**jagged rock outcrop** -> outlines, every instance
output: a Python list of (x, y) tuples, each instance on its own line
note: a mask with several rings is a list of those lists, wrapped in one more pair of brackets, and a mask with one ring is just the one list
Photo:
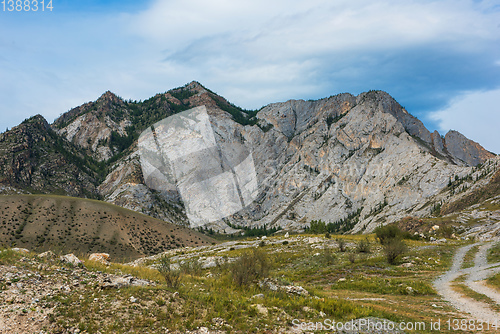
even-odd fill
[[(447, 150), (455, 159), (461, 161), (470, 166), (475, 166), (482, 163), (488, 159), (493, 158), (495, 155), (490, 152), (486, 151), (483, 147), (474, 141), (470, 140), (460, 133), (452, 130), (448, 132), (445, 136), (445, 145)], [(459, 161), (454, 161), (457, 163)]]

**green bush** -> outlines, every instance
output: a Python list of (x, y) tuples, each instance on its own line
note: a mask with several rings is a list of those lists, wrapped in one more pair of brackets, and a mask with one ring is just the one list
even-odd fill
[(384, 245), (391, 241), (393, 239), (397, 239), (395, 238), (401, 239), (402, 237), (402, 232), (399, 228), (399, 227), (393, 224), (382, 226), (377, 227), (374, 231), (378, 240), (379, 240), (380, 244)]
[(180, 264), (180, 270), (182, 273), (194, 276), (200, 276), (202, 272), (202, 267), (200, 262), (196, 259), (190, 259), (192, 260), (187, 260)]
[(369, 241), (368, 238), (366, 238), (359, 241), (356, 248), (358, 253), (370, 253), (371, 249), (371, 246)]
[(353, 263), (354, 265), (356, 258), (356, 254), (354, 252), (350, 252), (348, 255), (348, 259), (352, 265)]
[(264, 278), (268, 275), (270, 266), (267, 254), (263, 251), (255, 248), (250, 251), (243, 253), (241, 257), (231, 265), (231, 272), (233, 280), (238, 286), (247, 285), (251, 283), (256, 280)]
[(333, 265), (336, 261), (337, 259), (335, 255), (332, 251), (330, 247), (325, 246), (325, 247), (322, 251), (318, 257), (319, 262), (324, 265)]
[(337, 238), (336, 241), (337, 244), (340, 252), (345, 252), (347, 248), (347, 243), (345, 239), (341, 238)]
[(393, 238), (388, 241), (384, 246), (384, 252), (387, 260), (389, 264), (396, 264), (398, 259), (402, 255), (407, 251), (407, 247), (405, 243), (399, 238)]

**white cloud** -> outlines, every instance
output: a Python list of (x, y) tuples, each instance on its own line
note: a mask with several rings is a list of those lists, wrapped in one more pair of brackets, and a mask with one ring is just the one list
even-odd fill
[(496, 153), (500, 153), (500, 133), (499, 129), (500, 119), (500, 89), (481, 92), (468, 92), (452, 100), (450, 104), (445, 109), (434, 112), (429, 115), (429, 118), (437, 122), (442, 133), (446, 133), (449, 130), (457, 130), (469, 138), (479, 143), (484, 147), (489, 150)]
[(370, 49), (397, 48), (410, 44), (430, 42), (455, 42), (459, 39), (463, 43), (465, 39), (473, 45), (476, 38), (497, 38), (499, 34), (497, 29), (499, 13), (493, 12), (485, 13), (475, 1), (468, 0), (422, 1), (410, 1), (390, 0), (382, 2), (376, 2), (365, 0), (333, 1), (269, 0), (237, 1), (222, 0), (209, 2), (201, 0), (157, 0), (149, 9), (141, 13), (133, 20), (132, 29), (144, 37), (165, 44), (166, 49), (184, 47), (197, 40), (217, 36), (249, 46), (261, 48), (269, 52), (300, 54), (316, 54), (321, 51)]
[[(484, 11), (485, 4), (470, 0), (418, 1), (388, 0), (380, 3), (367, 0), (310, 1), (292, 0), (267, 0), (237, 1), (221, 0), (209, 2), (201, 0), (156, 0), (149, 9), (131, 17), (129, 31), (147, 42), (152, 49), (163, 54), (164, 63), (180, 72), (195, 73), (195, 78), (237, 103), (249, 108), (257, 108), (266, 103), (289, 98), (300, 98), (311, 96), (310, 92), (316, 91), (316, 96), (335, 94), (331, 87), (345, 92), (339, 73), (345, 73), (349, 68), (348, 78), (355, 76), (357, 71), (365, 72), (367, 67), (380, 68), (380, 57), (411, 49), (417, 52), (432, 48), (442, 51), (472, 54), (486, 54), (500, 38), (500, 30), (496, 28), (500, 17), (500, 12)], [(334, 67), (335, 76), (324, 82), (327, 71)], [(228, 94), (241, 91), (235, 95)], [(381, 87), (366, 87), (372, 89)]]

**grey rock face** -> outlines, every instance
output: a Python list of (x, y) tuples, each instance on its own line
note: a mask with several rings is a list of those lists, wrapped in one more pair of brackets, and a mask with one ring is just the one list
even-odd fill
[(473, 141), (468, 139), (463, 135), (456, 131), (449, 131), (445, 137), (445, 141), (446, 147), (448, 151), (456, 160), (461, 161), (469, 165), (475, 166), (483, 162), (488, 159), (493, 158), (495, 155), (487, 151), (483, 148), (477, 143)]
[[(495, 156), (453, 130), (443, 138), (436, 132), (431, 134), (420, 121), (411, 115), (385, 92), (372, 91), (358, 95), (342, 94), (315, 101), (294, 100), (266, 105), (251, 120), (225, 100), (196, 83), (161, 94), (141, 103), (127, 102), (109, 92), (97, 100), (74, 109), (60, 117), (52, 126), (64, 140), (52, 132), (44, 120), (36, 119), (0, 136), (0, 161), (10, 161), (0, 167), (1, 192), (8, 193), (28, 186), (48, 192), (62, 188), (66, 193), (77, 196), (99, 193), (106, 201), (171, 222), (187, 225), (192, 207), (181, 201), (182, 193), (195, 194), (199, 192), (187, 181), (196, 180), (196, 169), (189, 166), (205, 165), (207, 160), (200, 156), (189, 156), (182, 162), (181, 179), (159, 190), (144, 179), (150, 176), (142, 168), (136, 139), (141, 132), (160, 120), (176, 114), (190, 107), (205, 106), (216, 143), (222, 152), (226, 152), (228, 160), (241, 161), (238, 147), (248, 147), (247, 155), (253, 162), (257, 182), (252, 187), (251, 196), (230, 217), (217, 217), (206, 227), (232, 234), (236, 230), (227, 224), (250, 226), (279, 226), (292, 230), (301, 230), (312, 220), (318, 219), (334, 224), (339, 231), (370, 231), (378, 225), (398, 220), (409, 215), (427, 216), (436, 200), (444, 200), (440, 194), (452, 178), (465, 176), (471, 173), (471, 167)], [(98, 160), (110, 161), (106, 175), (102, 175), (102, 169), (92, 171), (67, 163), (59, 163), (59, 156), (45, 160), (49, 136), (60, 138), (62, 144), (83, 162), (84, 152)], [(206, 196), (212, 203), (215, 199), (222, 206), (235, 202), (235, 193), (229, 191)], [(204, 201), (193, 201), (195, 207), (205, 206)], [(242, 175), (251, 175), (253, 171), (242, 169)]]
[[(226, 224), (250, 226), (276, 225), (293, 230), (300, 230), (312, 220), (320, 219), (328, 223), (335, 223), (340, 231), (370, 231), (379, 225), (398, 220), (409, 215), (421, 216), (428, 215), (435, 197), (446, 187), (451, 177), (468, 175), (470, 166), (491, 157), (480, 146), (471, 145), (470, 141), (453, 139), (457, 136), (452, 134), (443, 140), (437, 132), (431, 134), (420, 121), (412, 116), (385, 92), (368, 92), (355, 97), (349, 94), (343, 94), (316, 101), (295, 100), (266, 106), (257, 115), (259, 127), (235, 123), (230, 116), (216, 106), (211, 105), (207, 109), (216, 142), (227, 151), (243, 142), (251, 151), (257, 177), (257, 199), (242, 210), (227, 218), (209, 223), (208, 227), (216, 230), (235, 231)], [(124, 181), (133, 169), (137, 169), (137, 160), (131, 165), (130, 159), (119, 163), (100, 188), (107, 200), (136, 210), (157, 205), (148, 193), (152, 190), (141, 180), (133, 184)], [(162, 196), (167, 202), (180, 199), (176, 187), (172, 186), (169, 191), (164, 191)], [(221, 194), (216, 197), (220, 203), (232, 203), (234, 196)], [(141, 187), (140, 195), (132, 195), (132, 190)], [(186, 165), (199, 163), (194, 161), (185, 161)]]
[(449, 154), (446, 151), (444, 140), (444, 138), (442, 138), (438, 131), (434, 131), (432, 134), (432, 142), (433, 146), (438, 154), (444, 157), (445, 157)]

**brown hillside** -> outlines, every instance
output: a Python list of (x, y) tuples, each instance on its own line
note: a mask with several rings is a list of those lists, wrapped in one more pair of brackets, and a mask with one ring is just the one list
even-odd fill
[(0, 196), (0, 245), (22, 247), (37, 251), (54, 250), (61, 252), (74, 252), (82, 255), (95, 252), (108, 252), (114, 260), (130, 260), (146, 255), (156, 254), (166, 250), (186, 246), (195, 246), (211, 244), (214, 240), (200, 233), (190, 229), (169, 223), (129, 210), (108, 203), (92, 200), (69, 197), (44, 195), (17, 195), (13, 196)]

